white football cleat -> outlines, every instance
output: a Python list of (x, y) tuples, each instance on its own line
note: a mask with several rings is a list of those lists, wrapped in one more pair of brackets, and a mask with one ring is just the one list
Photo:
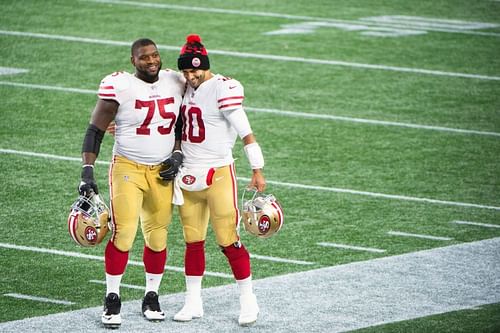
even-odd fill
[(103, 313), (101, 317), (101, 321), (106, 328), (116, 328), (120, 327), (121, 323), (121, 314), (120, 316), (121, 302), (120, 297), (115, 293), (111, 293), (105, 297), (105, 302), (104, 309)]
[(163, 321), (165, 318), (165, 313), (161, 310), (158, 299), (158, 294), (153, 291), (149, 291), (143, 299), (142, 307), (142, 311), (145, 318), (150, 321)]
[(185, 303), (182, 309), (178, 313), (174, 315), (174, 320), (183, 322), (190, 321), (194, 319), (203, 317), (203, 313), (204, 315), (202, 300), (200, 296), (192, 296), (190, 295), (185, 297)]
[(250, 294), (240, 295), (240, 313), (238, 321), (240, 326), (248, 326), (256, 322), (258, 316), (259, 310), (255, 294)]

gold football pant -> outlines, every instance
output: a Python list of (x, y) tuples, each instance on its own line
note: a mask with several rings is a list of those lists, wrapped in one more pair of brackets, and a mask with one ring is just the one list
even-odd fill
[(171, 222), (172, 212), (172, 206), (173, 186), (171, 181), (163, 181), (159, 175), (160, 165), (153, 166), (138, 164), (120, 156), (114, 156), (110, 169), (110, 189), (112, 220), (114, 233), (111, 240), (117, 249), (124, 252), (129, 251), (132, 247), (140, 220), (146, 246), (157, 252), (162, 251), (166, 248), (168, 228)]
[(213, 184), (208, 188), (201, 191), (189, 191), (183, 190), (184, 204), (179, 209), (181, 220), (183, 227), (184, 238), (187, 243), (199, 242), (206, 239), (208, 225), (209, 219), (215, 234), (217, 242), (220, 246), (224, 247), (239, 241), (238, 227), (239, 217), (239, 212), (237, 202), (237, 183), (233, 164), (223, 167), (217, 168), (213, 177)]

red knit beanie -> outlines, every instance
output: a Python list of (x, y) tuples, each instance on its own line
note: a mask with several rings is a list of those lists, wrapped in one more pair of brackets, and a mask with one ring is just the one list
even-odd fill
[(195, 69), (208, 70), (210, 67), (208, 53), (205, 48), (201, 42), (200, 36), (196, 34), (191, 34), (186, 37), (186, 43), (182, 48), (178, 60), (178, 66), (179, 70), (190, 69)]

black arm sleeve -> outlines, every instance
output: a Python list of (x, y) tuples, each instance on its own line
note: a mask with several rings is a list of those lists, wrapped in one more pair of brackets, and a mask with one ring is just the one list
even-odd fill
[(182, 132), (183, 122), (181, 114), (179, 114), (179, 115), (176, 122), (175, 127), (175, 140), (177, 141), (181, 141), (182, 137)]
[(89, 124), (84, 139), (82, 147), (82, 153), (86, 152), (90, 152), (95, 153), (97, 157), (98, 156), (103, 137), (105, 133), (105, 132), (101, 130), (93, 124)]

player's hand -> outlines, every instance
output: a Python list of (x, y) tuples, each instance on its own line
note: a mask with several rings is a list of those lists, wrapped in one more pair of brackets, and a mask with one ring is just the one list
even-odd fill
[(173, 152), (171, 156), (162, 163), (164, 167), (164, 168), (159, 174), (162, 179), (168, 181), (173, 180), (177, 174), (181, 165), (183, 161), (183, 155), (181, 151), (177, 150)]
[(87, 165), (86, 165), (82, 167), (81, 177), (81, 181), (79, 185), (78, 190), (79, 194), (84, 196), (89, 197), (93, 194), (98, 194), (98, 188), (93, 175), (93, 166)]
[(266, 181), (261, 169), (255, 169), (254, 168), (252, 177), (250, 182), (247, 188), (250, 189), (255, 189), (259, 192), (264, 192), (266, 187)]

